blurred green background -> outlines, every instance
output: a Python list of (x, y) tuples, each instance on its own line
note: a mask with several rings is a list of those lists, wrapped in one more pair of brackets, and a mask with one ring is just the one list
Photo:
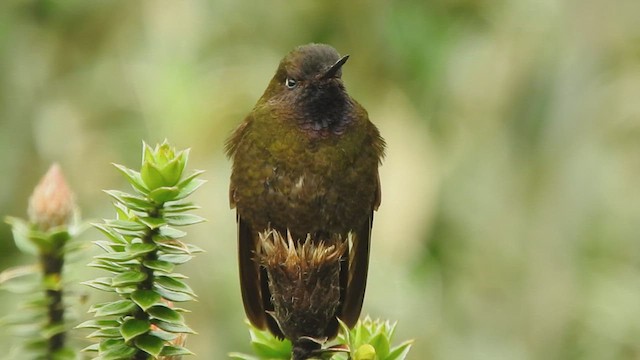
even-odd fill
[[(499, 1), (468, 0), (398, 1), (161, 1), (5, 0), (0, 3), (0, 175), (0, 215), (25, 216), (28, 194), (52, 162), (59, 162), (75, 192), (85, 220), (112, 217), (114, 213), (104, 189), (125, 189), (125, 183), (110, 162), (138, 166), (142, 139), (152, 144), (167, 138), (175, 147), (192, 149), (189, 168), (205, 169), (208, 183), (192, 197), (210, 222), (191, 227), (188, 240), (207, 250), (183, 269), (200, 298), (187, 321), (200, 335), (190, 337), (187, 345), (203, 359), (224, 359), (228, 351), (248, 351), (248, 340), (237, 282), (234, 214), (228, 207), (227, 192), (230, 163), (223, 155), (223, 141), (254, 105), (273, 74), (280, 58), (296, 45), (325, 41), (351, 57), (343, 73), (350, 94), (366, 107), (389, 144), (382, 170), (383, 201), (374, 226), (370, 277), (363, 313), (399, 321), (397, 339), (416, 338), (410, 359), (640, 359), (640, 75), (640, 2), (636, 0), (599, 1), (543, 0)], [(34, 261), (18, 255), (7, 224), (0, 225), (0, 269)], [(89, 298), (72, 309), (81, 317), (103, 295), (78, 285), (72, 291)], [(72, 275), (82, 281), (94, 275), (82, 259)], [(14, 311), (16, 296), (1, 293), (2, 313)], [(0, 329), (0, 350), (8, 347), (12, 339)], [(101, 237), (91, 229), (83, 234), (87, 242)], [(98, 251), (90, 246), (85, 259)], [(80, 342), (85, 333), (72, 335)]]

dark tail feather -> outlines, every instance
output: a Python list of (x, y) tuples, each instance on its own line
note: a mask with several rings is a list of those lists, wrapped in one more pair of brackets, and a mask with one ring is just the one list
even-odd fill
[(258, 239), (254, 235), (250, 226), (238, 216), (238, 253), (239, 265), (240, 285), (244, 307), (246, 315), (252, 324), (257, 328), (264, 329), (266, 324), (266, 317), (262, 301), (260, 276), (259, 267), (255, 260)]
[(360, 315), (364, 297), (367, 279), (370, 244), (370, 237), (373, 218), (373, 211), (368, 220), (358, 229), (354, 235), (350, 256), (350, 260), (348, 268), (349, 272), (349, 280), (341, 311), (339, 316), (344, 323), (349, 327), (353, 327), (356, 323)]
[[(340, 271), (339, 275), (340, 291), (340, 300), (343, 305), (347, 294), (347, 290), (349, 279), (349, 258), (350, 250), (347, 246), (340, 260)], [(339, 328), (339, 324), (337, 318), (333, 318), (327, 326), (325, 332), (325, 336), (329, 339), (334, 338), (338, 333)], [(336, 316), (341, 319), (343, 318), (343, 312), (344, 306), (341, 305), (336, 311)]]

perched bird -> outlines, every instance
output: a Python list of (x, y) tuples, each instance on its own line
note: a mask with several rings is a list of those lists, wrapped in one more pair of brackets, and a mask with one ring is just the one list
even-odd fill
[(337, 239), (348, 242), (339, 262), (339, 302), (331, 319), (322, 333), (329, 339), (337, 334), (339, 318), (352, 328), (360, 315), (366, 285), (373, 214), (380, 204), (381, 195), (378, 168), (384, 153), (385, 144), (376, 126), (369, 121), (367, 111), (346, 93), (341, 74), (349, 55), (341, 57), (333, 47), (322, 44), (309, 44), (296, 48), (284, 57), (265, 91), (252, 110), (226, 142), (226, 153), (233, 161), (229, 196), (231, 207), (237, 209), (239, 273), (243, 303), (247, 317), (255, 327), (268, 329), (278, 337), (284, 336), (278, 321), (272, 317), (274, 306), (267, 273), (258, 258), (263, 238), (259, 234), (272, 230), (301, 243), (307, 240), (320, 244)]

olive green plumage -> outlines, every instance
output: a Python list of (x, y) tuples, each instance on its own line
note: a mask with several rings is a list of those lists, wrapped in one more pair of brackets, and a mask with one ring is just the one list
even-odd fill
[[(346, 93), (341, 77), (341, 68), (348, 57), (340, 58), (336, 50), (327, 45), (313, 44), (296, 48), (282, 60), (274, 77), (252, 111), (227, 141), (226, 150), (233, 163), (230, 190), (230, 204), (237, 209), (238, 223), (238, 246), (242, 295), (246, 313), (251, 322), (260, 329), (266, 326), (277, 335), (282, 335), (277, 323), (264, 312), (273, 310), (266, 274), (255, 261), (259, 240), (258, 233), (271, 228), (284, 234), (289, 230), (294, 239), (304, 240), (309, 233), (314, 241), (325, 241), (339, 233), (344, 240), (350, 232), (354, 240), (341, 263), (341, 305), (335, 314), (352, 327), (358, 319), (363, 299), (368, 265), (370, 232), (373, 213), (380, 203), (380, 190), (378, 167), (384, 151), (384, 143), (377, 129), (369, 120), (366, 110)], [(337, 320), (326, 330), (328, 338), (334, 336), (337, 329)]]

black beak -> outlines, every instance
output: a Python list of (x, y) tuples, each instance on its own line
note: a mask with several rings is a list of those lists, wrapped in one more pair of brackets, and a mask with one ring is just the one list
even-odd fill
[(327, 79), (335, 77), (339, 77), (341, 75), (340, 71), (342, 66), (345, 64), (349, 57), (349, 55), (345, 55), (329, 68), (326, 71), (321, 77), (321, 79)]

